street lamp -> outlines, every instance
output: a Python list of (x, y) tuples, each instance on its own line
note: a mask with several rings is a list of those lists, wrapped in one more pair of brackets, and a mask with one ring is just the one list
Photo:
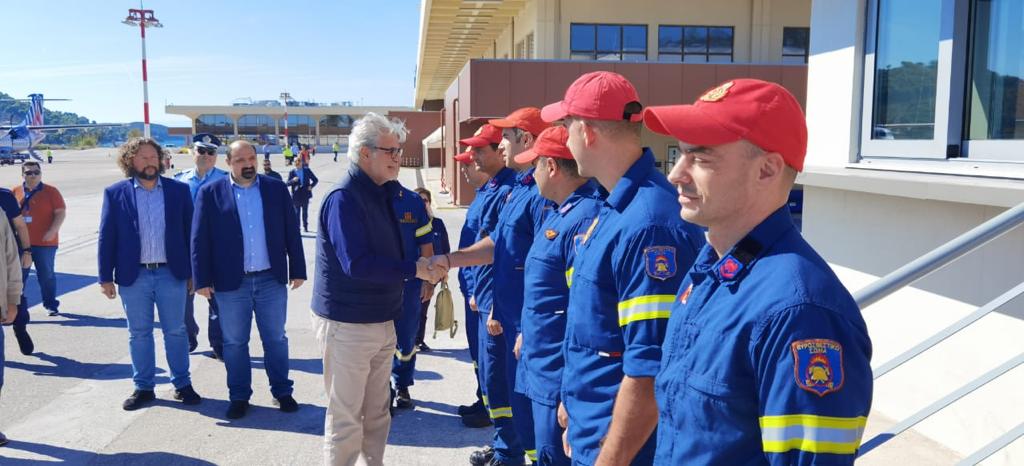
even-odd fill
[(147, 65), (146, 61), (145, 30), (149, 27), (161, 28), (164, 26), (155, 18), (153, 10), (137, 9), (129, 9), (129, 14), (121, 23), (131, 26), (139, 26), (141, 34), (142, 54), (142, 73), (144, 97), (144, 135), (147, 139), (151, 137), (149, 112), (148, 93)]

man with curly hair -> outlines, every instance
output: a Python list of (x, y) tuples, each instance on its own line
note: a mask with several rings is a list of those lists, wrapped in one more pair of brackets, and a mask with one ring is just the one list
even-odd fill
[(105, 189), (101, 216), (98, 247), (99, 282), (103, 295), (114, 300), (119, 288), (129, 330), (129, 343), (135, 390), (123, 403), (123, 409), (131, 411), (145, 406), (154, 400), (155, 355), (153, 335), (155, 306), (163, 334), (166, 357), (175, 391), (174, 398), (188, 405), (198, 404), (202, 399), (192, 388), (189, 370), (188, 341), (185, 324), (185, 299), (191, 289), (190, 238), (193, 207), (188, 185), (160, 175), (164, 172), (163, 159), (167, 155), (158, 142), (149, 138), (133, 138), (120, 147), (117, 161), (126, 178)]

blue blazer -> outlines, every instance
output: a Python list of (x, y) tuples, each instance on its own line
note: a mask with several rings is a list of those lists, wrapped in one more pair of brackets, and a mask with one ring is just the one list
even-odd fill
[[(98, 248), (99, 283), (113, 282), (122, 286), (131, 286), (138, 277), (141, 249), (136, 202), (133, 179), (129, 178), (105, 188), (100, 222)], [(176, 278), (185, 280), (191, 277), (190, 250), (189, 239), (192, 227), (193, 205), (188, 185), (166, 177), (160, 177), (164, 197), (165, 223), (165, 241), (167, 265)]]
[[(201, 187), (197, 195), (191, 235), (193, 279), (195, 290), (212, 286), (215, 291), (232, 291), (239, 288), (244, 274), (244, 252), (242, 231), (230, 176), (215, 180)], [(290, 279), (306, 279), (305, 262), (297, 218), (287, 188), (282, 181), (263, 175), (258, 175), (268, 253), (272, 272), (279, 283), (287, 284)]]

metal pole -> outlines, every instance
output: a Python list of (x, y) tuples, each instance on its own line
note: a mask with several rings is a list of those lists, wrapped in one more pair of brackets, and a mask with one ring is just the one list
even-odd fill
[(142, 55), (142, 73), (144, 96), (144, 137), (151, 138), (150, 119), (149, 112), (148, 91), (147, 62), (146, 56), (145, 35), (146, 24), (145, 21), (140, 21), (139, 24), (141, 33)]

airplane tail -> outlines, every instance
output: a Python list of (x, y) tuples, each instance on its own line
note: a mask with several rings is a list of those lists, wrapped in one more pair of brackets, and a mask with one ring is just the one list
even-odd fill
[(43, 94), (30, 94), (31, 103), (27, 112), (25, 121), (26, 125), (33, 126), (40, 126), (44, 125)]

